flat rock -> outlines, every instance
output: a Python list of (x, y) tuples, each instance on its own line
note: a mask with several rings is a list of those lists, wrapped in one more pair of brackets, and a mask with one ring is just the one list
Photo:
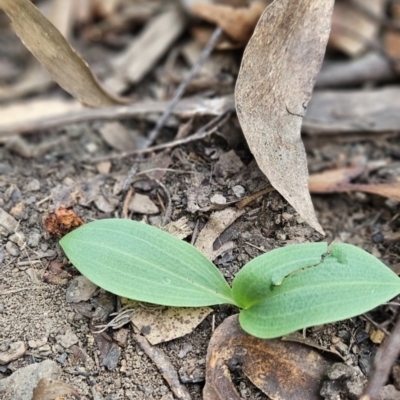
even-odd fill
[(87, 301), (93, 296), (96, 291), (98, 287), (84, 276), (78, 276), (71, 281), (71, 283), (66, 292), (66, 301), (70, 303), (78, 303), (82, 301)]
[(19, 369), (10, 376), (0, 380), (0, 398), (6, 400), (31, 400), (33, 395), (33, 391), (41, 378), (54, 379), (60, 372), (60, 368), (57, 363), (51, 360), (46, 360), (40, 363), (35, 363)]
[(12, 343), (8, 346), (8, 349), (0, 352), (0, 365), (4, 365), (9, 363), (10, 362), (18, 359), (24, 355), (27, 350), (27, 347), (25, 343), (26, 342), (20, 341)]
[(16, 231), (18, 224), (17, 220), (1, 208), (0, 209), (0, 226), (1, 226), (8, 230), (10, 233)]
[(71, 347), (72, 345), (77, 344), (79, 340), (76, 334), (70, 329), (68, 329), (65, 333), (64, 335), (59, 335), (56, 337), (57, 343), (61, 345), (62, 347), (67, 348)]
[(147, 214), (157, 214), (159, 211), (158, 207), (151, 201), (149, 197), (138, 193), (136, 193), (131, 200), (128, 207), (129, 210), (136, 213)]

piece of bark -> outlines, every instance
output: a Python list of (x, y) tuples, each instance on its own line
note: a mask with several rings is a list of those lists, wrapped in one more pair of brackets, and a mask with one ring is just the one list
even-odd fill
[(397, 86), (389, 86), (384, 88), (365, 90), (337, 91), (315, 91), (312, 100), (309, 105), (302, 127), (303, 132), (311, 134), (365, 133), (375, 133), (398, 132), (400, 124), (400, 88)]
[(333, 62), (323, 65), (322, 69), (317, 77), (316, 88), (329, 88), (355, 86), (367, 83), (380, 83), (392, 81), (396, 78), (396, 74), (389, 59), (380, 53), (375, 52), (371, 52), (359, 58), (352, 60)]

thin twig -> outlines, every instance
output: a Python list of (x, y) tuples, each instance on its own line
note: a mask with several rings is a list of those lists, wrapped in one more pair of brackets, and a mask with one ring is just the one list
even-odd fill
[(0, 296), (5, 295), (12, 294), (20, 292), (27, 290), (45, 290), (46, 288), (46, 286), (40, 286), (36, 287), (28, 287), (16, 289), (14, 289), (6, 291), (0, 292)]
[(354, 6), (373, 22), (377, 22), (379, 24), (383, 27), (388, 28), (394, 30), (400, 30), (400, 25), (398, 21), (380, 16), (369, 7), (359, 0), (350, 0), (350, 3)]
[(383, 327), (379, 324), (377, 323), (371, 318), (366, 314), (365, 315), (364, 313), (362, 317), (364, 318), (370, 323), (378, 330), (381, 330), (386, 336), (390, 336), (390, 332), (389, 332)]
[[(191, 136), (176, 140), (167, 143), (154, 146), (142, 149), (134, 150), (118, 154), (95, 158), (87, 161), (93, 163), (115, 159), (122, 159), (130, 156), (144, 154), (156, 151), (172, 148), (181, 145), (189, 143), (195, 141), (204, 139), (217, 131), (229, 118), (231, 114), (225, 114), (215, 118)], [(208, 126), (216, 124), (212, 128), (208, 129)]]
[(380, 346), (375, 356), (369, 381), (363, 395), (359, 400), (378, 400), (381, 389), (387, 380), (392, 366), (397, 358), (397, 357), (400, 352), (400, 315), (390, 336), (388, 336)]
[(161, 224), (161, 226), (165, 226), (168, 222), (172, 213), (172, 201), (168, 190), (165, 185), (158, 180), (154, 178), (153, 179), (163, 190), (167, 198), (167, 202), (168, 202), (165, 214)]
[(263, 189), (253, 194), (252, 194), (239, 202), (238, 207), (239, 209), (243, 209), (244, 208), (257, 199), (262, 196), (266, 194), (276, 190), (275, 188), (271, 187), (267, 187)]
[(186, 387), (181, 384), (177, 373), (173, 366), (165, 354), (162, 350), (152, 345), (148, 342), (146, 338), (138, 334), (133, 334), (133, 337), (143, 351), (153, 362), (162, 374), (162, 375), (169, 385), (176, 398), (179, 400), (191, 400), (191, 397)]
[[(129, 119), (142, 117), (151, 114), (162, 113), (169, 104), (165, 101), (143, 101), (145, 102), (136, 103), (129, 105), (120, 105), (94, 109), (85, 108), (71, 111), (67, 113), (56, 116), (42, 118), (34, 120), (26, 120), (22, 119), (17, 123), (0, 127), (0, 138), (21, 134), (29, 134), (50, 129), (54, 129), (73, 124), (103, 121), (109, 121)], [(233, 95), (228, 95), (217, 98), (205, 99), (198, 96), (188, 97), (181, 100), (173, 111), (173, 114), (186, 118), (197, 116), (215, 116), (224, 114), (235, 110)]]
[[(158, 120), (156, 125), (149, 134), (144, 144), (144, 150), (151, 146), (157, 138), (161, 130), (164, 126), (167, 120), (183, 96), (186, 89), (193, 77), (199, 70), (211, 53), (222, 33), (222, 29), (218, 26), (214, 32), (209, 41), (203, 50), (197, 62), (193, 65), (186, 78), (179, 86), (174, 96), (161, 116)], [(136, 165), (133, 165), (129, 171), (126, 179), (123, 185), (123, 190), (126, 191), (137, 171)]]
[(210, 39), (205, 47), (196, 63), (192, 67), (184, 81), (180, 84), (173, 98), (166, 109), (162, 115), (158, 120), (156, 125), (150, 133), (147, 139), (146, 143), (146, 147), (150, 146), (154, 142), (158, 136), (165, 123), (178, 103), (182, 97), (187, 87), (195, 75), (203, 65), (206, 60), (212, 52), (222, 33), (222, 29), (218, 26), (214, 31)]
[(126, 194), (123, 205), (122, 210), (123, 219), (124, 218), (128, 219), (128, 212), (129, 204), (133, 195), (134, 191), (133, 187), (132, 189), (131, 187)]

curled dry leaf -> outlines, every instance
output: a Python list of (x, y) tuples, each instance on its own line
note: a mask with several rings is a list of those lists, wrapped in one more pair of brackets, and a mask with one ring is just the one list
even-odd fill
[(0, 7), (12, 21), (14, 30), (28, 49), (49, 72), (53, 79), (65, 90), (84, 104), (93, 107), (99, 107), (120, 104), (125, 102), (123, 99), (115, 97), (106, 91), (97, 80), (86, 63), (75, 51), (53, 24), (28, 0), (0, 0)]
[(84, 221), (72, 210), (62, 207), (60, 207), (53, 213), (48, 214), (46, 218), (44, 223), (46, 230), (55, 235), (61, 237), (65, 235), (74, 229), (84, 224)]
[(351, 179), (358, 177), (361, 173), (365, 171), (365, 167), (351, 167), (325, 171), (318, 174), (311, 175), (309, 181), (309, 189), (311, 193), (326, 193), (358, 191), (377, 195), (393, 199), (400, 202), (400, 183), (388, 183), (366, 184), (362, 184), (350, 183)]
[(228, 318), (216, 329), (210, 341), (207, 353), (206, 370), (206, 383), (203, 394), (205, 400), (239, 400), (240, 398), (231, 380), (230, 371), (241, 371), (261, 390), (273, 400), (315, 400), (320, 399), (319, 390), (324, 373), (330, 364), (315, 350), (299, 343), (283, 342), (279, 340), (265, 340), (253, 337), (242, 330), (239, 325), (237, 315)]
[(308, 175), (306, 155), (300, 135), (301, 125), (324, 54), (329, 34), (333, 0), (300, 0), (296, 1), (282, 0), (273, 3), (265, 10), (258, 23), (245, 51), (237, 82), (235, 95), (238, 117), (248, 144), (260, 168), (266, 175), (271, 183), (308, 223), (319, 232), (323, 231), (316, 217), (308, 189)]

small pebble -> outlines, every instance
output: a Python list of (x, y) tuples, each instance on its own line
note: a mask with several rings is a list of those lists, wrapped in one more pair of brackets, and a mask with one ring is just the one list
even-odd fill
[(1, 302), (0, 304), (0, 312), (1, 314), (4, 310), (4, 306)]
[(383, 232), (378, 232), (374, 234), (373, 233), (372, 239), (374, 243), (378, 244), (383, 242), (384, 241), (384, 237), (382, 233)]
[(19, 246), (21, 246), (24, 244), (25, 240), (25, 235), (21, 232), (19, 231), (9, 237), (9, 240), (13, 242)]
[(233, 192), (237, 198), (241, 198), (243, 197), (245, 193), (245, 189), (244, 187), (240, 185), (235, 185), (237, 186), (233, 186), (232, 189)]
[(26, 191), (29, 192), (36, 191), (40, 190), (40, 183), (37, 179), (33, 179), (27, 184), (26, 189)]
[(57, 356), (56, 360), (57, 362), (61, 364), (64, 364), (68, 357), (68, 354), (66, 353), (61, 354), (58, 358)]
[(6, 245), (6, 250), (8, 253), (10, 255), (14, 257), (18, 257), (20, 253), (20, 251), (17, 245), (14, 243), (10, 241), (8, 241)]
[(40, 237), (41, 239), (41, 234), (37, 232), (31, 232), (29, 235), (27, 242), (28, 246), (31, 247), (37, 247), (39, 243)]

